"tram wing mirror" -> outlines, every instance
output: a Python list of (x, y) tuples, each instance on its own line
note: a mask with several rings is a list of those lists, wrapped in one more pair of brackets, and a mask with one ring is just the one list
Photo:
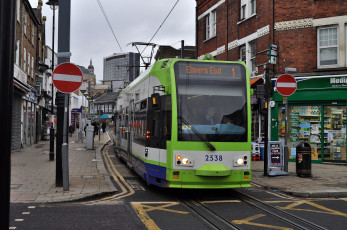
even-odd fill
[(151, 95), (150, 102), (152, 106), (152, 109), (160, 109), (161, 107), (161, 99), (159, 93), (155, 93)]

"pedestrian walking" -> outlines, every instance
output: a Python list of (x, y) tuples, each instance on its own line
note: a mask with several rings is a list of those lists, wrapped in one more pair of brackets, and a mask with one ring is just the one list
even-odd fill
[(72, 123), (69, 127), (69, 130), (70, 138), (74, 132), (74, 127)]
[(104, 122), (103, 121), (102, 126), (103, 133), (105, 133), (106, 129), (106, 122)]

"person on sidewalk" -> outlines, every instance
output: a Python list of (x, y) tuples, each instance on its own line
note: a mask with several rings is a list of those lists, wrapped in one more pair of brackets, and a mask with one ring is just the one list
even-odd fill
[(102, 129), (104, 134), (106, 131), (106, 122), (103, 122), (102, 125)]
[(71, 123), (69, 127), (69, 132), (70, 138), (74, 132), (74, 127), (72, 123)]

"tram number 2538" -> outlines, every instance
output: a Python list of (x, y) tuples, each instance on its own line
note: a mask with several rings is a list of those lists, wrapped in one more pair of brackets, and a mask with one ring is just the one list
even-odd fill
[(223, 161), (223, 159), (222, 155), (205, 155), (205, 161)]

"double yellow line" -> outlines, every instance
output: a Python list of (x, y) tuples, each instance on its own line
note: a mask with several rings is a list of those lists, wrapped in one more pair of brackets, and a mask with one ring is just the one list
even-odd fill
[(109, 144), (107, 144), (105, 150), (102, 151), (108, 170), (110, 173), (112, 177), (119, 187), (120, 188), (121, 192), (111, 196), (96, 200), (87, 203), (92, 203), (104, 201), (112, 201), (127, 197), (133, 195), (135, 192), (133, 188), (128, 184), (122, 176), (117, 170), (114, 164), (111, 159), (110, 159), (108, 150)]

